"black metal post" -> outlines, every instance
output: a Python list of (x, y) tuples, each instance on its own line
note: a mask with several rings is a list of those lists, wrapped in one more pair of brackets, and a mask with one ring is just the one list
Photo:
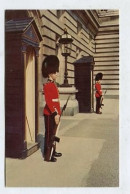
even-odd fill
[(65, 56), (65, 66), (64, 79), (64, 85), (68, 85), (68, 81), (67, 76), (68, 76), (67, 67), (67, 56)]
[(71, 85), (69, 85), (67, 75), (68, 77), (67, 65), (67, 61), (68, 53), (66, 56), (65, 54), (63, 55), (65, 58), (65, 66), (64, 79), (64, 83), (60, 86), (65, 87), (71, 87)]

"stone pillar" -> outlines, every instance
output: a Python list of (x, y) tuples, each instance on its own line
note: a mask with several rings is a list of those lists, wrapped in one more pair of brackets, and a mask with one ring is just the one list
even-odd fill
[(67, 100), (68, 97), (70, 96), (67, 106), (65, 110), (62, 115), (67, 116), (73, 116), (79, 112), (79, 108), (78, 101), (76, 99), (76, 92), (78, 92), (75, 87), (59, 87), (58, 90), (59, 90), (60, 100), (61, 109), (62, 109)]

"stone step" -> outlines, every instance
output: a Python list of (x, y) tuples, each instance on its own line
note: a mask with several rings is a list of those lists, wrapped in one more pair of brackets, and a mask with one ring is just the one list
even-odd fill
[[(102, 88), (103, 94), (104, 95), (104, 92), (106, 91), (105, 97), (107, 97), (107, 96), (119, 96), (119, 89)], [(94, 90), (94, 94), (95, 94), (95, 90)], [(106, 90), (107, 90), (107, 91)]]
[[(112, 85), (117, 84), (119, 85), (119, 79), (116, 79), (116, 81), (113, 77), (113, 79), (108, 79), (104, 80), (103, 78), (102, 83), (103, 84), (107, 84), (105, 85), (110, 84), (114, 84)], [(95, 78), (93, 81), (95, 82)]]
[(98, 48), (97, 50), (96, 48), (96, 53), (101, 53), (110, 52), (114, 53), (112, 52), (119, 52), (119, 48)]
[(119, 39), (117, 38), (113, 39), (104, 39), (96, 40), (96, 44), (100, 44), (99, 43), (101, 44), (110, 43), (119, 43)]
[(98, 40), (105, 39), (118, 38), (119, 38), (119, 34), (111, 34), (107, 35), (97, 35), (95, 39)]
[(102, 66), (104, 65), (99, 66), (95, 65), (94, 68), (94, 72), (96, 70), (100, 71), (105, 70), (115, 70), (113, 69), (119, 70), (119, 65), (106, 65)]
[(119, 57), (117, 56), (113, 56), (109, 57), (101, 57), (103, 58), (99, 57), (95, 57), (94, 60), (95, 62), (108, 61), (108, 62), (111, 61), (118, 61), (119, 63)]
[[(103, 79), (114, 79), (112, 80), (116, 79), (119, 79), (119, 74), (103, 74)], [(96, 72), (95, 74), (94, 72), (94, 80), (95, 78)]]
[(105, 88), (113, 90), (116, 89), (114, 90), (119, 90), (119, 84), (100, 84), (102, 85), (102, 89)]
[(119, 56), (119, 52), (102, 52), (104, 53), (100, 52), (102, 53), (96, 53), (94, 56), (94, 58), (98, 58), (107, 57), (118, 57)]
[(119, 25), (116, 25), (112, 26), (104, 26), (99, 28), (99, 34), (100, 32), (104, 32), (117, 31), (118, 33), (119, 29)]
[(39, 149), (39, 143), (37, 142), (27, 142), (27, 149), (25, 149), (22, 153), (21, 159), (23, 159), (31, 155)]
[[(119, 77), (119, 70), (105, 70), (107, 71), (103, 70), (100, 70), (100, 73), (101, 71), (105, 77), (105, 75), (110, 75), (114, 76), (118, 75)], [(94, 70), (94, 76), (99, 72), (99, 70)]]
[(102, 65), (104, 66), (107, 65), (119, 65), (119, 61), (100, 61), (98, 62), (99, 61), (95, 62), (95, 66), (100, 65), (98, 66)]
[(108, 44), (97, 44), (96, 47), (96, 53), (98, 49), (99, 48), (119, 48), (119, 43), (110, 43), (112, 44), (106, 43)]
[(118, 92), (119, 88), (120, 87), (116, 88), (112, 88), (111, 86), (109, 87), (108, 85), (104, 86), (106, 85), (102, 86), (102, 90), (105, 90), (103, 91), (107, 90), (111, 90), (112, 91), (117, 90)]
[[(113, 90), (107, 89), (107, 91), (105, 95), (106, 96), (120, 95), (119, 94), (119, 90)], [(103, 95), (105, 90), (106, 89), (103, 89)]]

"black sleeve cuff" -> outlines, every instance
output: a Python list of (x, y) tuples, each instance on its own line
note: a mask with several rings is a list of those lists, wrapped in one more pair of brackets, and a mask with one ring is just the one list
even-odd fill
[(52, 113), (53, 118), (54, 117), (58, 114), (57, 113), (56, 111)]

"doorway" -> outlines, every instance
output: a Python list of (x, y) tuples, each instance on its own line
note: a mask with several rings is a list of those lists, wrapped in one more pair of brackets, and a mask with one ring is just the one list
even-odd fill
[(76, 97), (78, 101), (79, 105), (79, 112), (82, 113), (88, 113), (93, 112), (93, 72), (94, 60), (93, 56), (83, 56), (83, 57), (74, 62), (75, 70), (75, 86), (78, 91), (76, 94)]
[(27, 54), (26, 73), (26, 116), (26, 127), (25, 138), (27, 142), (27, 144), (36, 142), (35, 141), (35, 52), (33, 48), (34, 47), (28, 47), (27, 50)]

